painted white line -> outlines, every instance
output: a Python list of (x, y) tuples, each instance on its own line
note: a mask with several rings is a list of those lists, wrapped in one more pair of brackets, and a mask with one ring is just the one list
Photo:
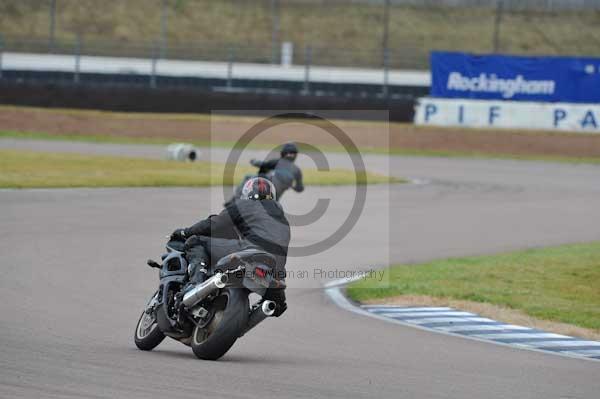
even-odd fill
[(597, 346), (600, 351), (600, 342), (590, 341), (555, 341), (549, 340), (547, 341), (540, 341), (528, 343), (526, 342), (522, 342), (519, 344), (536, 347), (568, 347), (589, 346)]
[(326, 289), (345, 285), (349, 284), (353, 282), (361, 279), (365, 277), (358, 274), (352, 277), (349, 277), (336, 280), (330, 281), (324, 284), (324, 288)]
[(424, 311), (451, 311), (456, 310), (448, 307), (397, 307), (377, 305), (364, 305), (361, 307), (372, 312), (382, 311), (391, 312), (403, 312)]
[(572, 351), (566, 351), (562, 353), (567, 353), (575, 355), (584, 356), (600, 356), (600, 350), (576, 350)]
[(436, 329), (451, 332), (473, 331), (500, 330), (518, 330), (522, 331), (527, 330), (533, 330), (530, 328), (521, 326), (509, 325), (499, 324), (501, 325), (479, 325), (476, 324), (472, 325), (451, 326), (447, 327), (436, 327)]
[(430, 184), (430, 180), (426, 179), (416, 178), (411, 178), (407, 179), (413, 184), (416, 185), (425, 185)]
[(381, 315), (367, 311), (352, 303), (345, 297), (340, 288), (341, 284), (332, 284), (325, 291), (326, 295), (330, 298), (335, 305), (348, 311), (353, 313), (386, 322), (433, 333), (481, 342), (507, 348), (522, 350), (526, 350), (552, 356), (559, 356), (572, 359), (596, 362), (600, 363), (600, 359), (573, 354), (566, 352), (554, 352), (542, 350), (532, 347), (519, 346), (498, 341), (489, 340), (469, 335), (463, 335), (448, 331), (443, 331), (438, 329), (430, 328), (416, 324), (407, 323), (406, 321), (381, 316)]
[(413, 317), (417, 318), (421, 317), (440, 316), (455, 316), (474, 317), (478, 317), (478, 315), (469, 312), (453, 311), (436, 311), (432, 312), (403, 312), (405, 313), (399, 312), (383, 312), (379, 313), (390, 317)]
[(477, 334), (471, 335), (480, 338), (488, 339), (492, 340), (496, 339), (525, 338), (571, 338), (566, 336), (557, 334), (549, 333), (502, 333), (498, 334)]
[(448, 317), (446, 318), (431, 318), (409, 319), (403, 319), (405, 322), (413, 324), (419, 324), (440, 323), (466, 322), (495, 322), (495, 321), (487, 318), (477, 317)]

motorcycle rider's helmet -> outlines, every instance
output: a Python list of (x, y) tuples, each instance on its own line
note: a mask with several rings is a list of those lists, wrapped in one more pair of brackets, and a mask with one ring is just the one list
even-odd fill
[(255, 177), (250, 179), (244, 184), (240, 198), (247, 200), (276, 200), (276, 190), (272, 182), (265, 178), (259, 177)]
[(288, 142), (283, 145), (281, 149), (281, 156), (282, 158), (286, 158), (292, 160), (292, 161), (296, 159), (298, 153), (298, 149), (295, 143), (293, 142)]

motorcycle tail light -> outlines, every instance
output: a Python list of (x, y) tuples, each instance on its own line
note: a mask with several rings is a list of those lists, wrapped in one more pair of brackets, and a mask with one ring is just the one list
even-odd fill
[(255, 269), (255, 273), (258, 277), (263, 278), (266, 276), (266, 270), (263, 269), (259, 267), (256, 267)]

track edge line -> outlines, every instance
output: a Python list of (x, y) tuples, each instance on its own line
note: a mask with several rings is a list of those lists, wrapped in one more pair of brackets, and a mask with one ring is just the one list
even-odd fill
[(325, 292), (329, 299), (339, 307), (353, 313), (369, 317), (390, 323), (434, 333), (490, 344), (520, 350), (535, 352), (548, 355), (558, 356), (566, 358), (595, 362), (600, 364), (600, 359), (591, 358), (564, 353), (541, 350), (530, 347), (515, 346), (510, 344), (459, 334), (429, 328), (378, 315), (364, 310), (355, 304), (344, 295), (341, 288), (352, 281), (348, 279), (342, 279), (329, 282), (323, 287)]

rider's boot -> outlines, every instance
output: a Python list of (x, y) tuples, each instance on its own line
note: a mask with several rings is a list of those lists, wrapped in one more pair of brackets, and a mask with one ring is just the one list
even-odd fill
[(206, 267), (208, 266), (207, 262), (201, 259), (198, 263), (194, 263), (190, 262), (188, 266), (188, 272), (189, 280), (176, 295), (176, 307), (183, 306), (182, 302), (183, 298), (186, 293), (197, 285), (205, 281), (207, 277), (208, 272)]
[(188, 266), (188, 273), (189, 279), (185, 286), (183, 287), (182, 292), (184, 293), (193, 287), (205, 281), (207, 277), (208, 269), (207, 271), (208, 263), (203, 259), (196, 262), (191, 262)]
[(188, 266), (187, 270), (189, 279), (187, 283), (180, 292), (184, 294), (190, 289), (198, 284), (203, 282), (206, 280), (208, 271), (207, 270), (210, 264), (210, 257), (202, 243), (197, 236), (192, 236), (185, 243), (184, 247), (186, 259), (188, 260)]

